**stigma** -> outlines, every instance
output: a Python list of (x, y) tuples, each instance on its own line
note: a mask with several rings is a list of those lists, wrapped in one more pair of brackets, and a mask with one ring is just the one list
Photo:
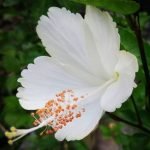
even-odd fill
[(36, 112), (31, 113), (31, 116), (35, 119), (33, 123), (34, 127), (29, 129), (16, 129), (15, 127), (11, 127), (9, 132), (8, 130), (5, 134), (9, 140), (8, 142), (9, 144), (13, 144), (16, 141), (29, 133), (30, 133), (36, 130), (45, 126), (45, 129), (39, 134), (41, 135), (45, 135), (52, 134), (56, 132), (66, 126), (71, 122), (72, 122), (76, 119), (80, 118), (85, 111), (85, 109), (84, 107), (79, 105), (80, 100), (84, 100), (85, 96), (81, 95), (82, 96), (77, 96), (74, 92), (73, 90), (69, 89), (65, 90), (64, 90), (56, 94), (54, 98), (47, 101), (44, 107), (35, 111)]

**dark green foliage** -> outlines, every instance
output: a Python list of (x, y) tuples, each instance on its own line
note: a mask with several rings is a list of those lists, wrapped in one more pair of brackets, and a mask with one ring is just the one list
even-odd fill
[(135, 1), (129, 0), (73, 0), (71, 1), (79, 2), (79, 3), (91, 5), (100, 7), (101, 8), (112, 11), (123, 14), (128, 15), (126, 14), (130, 14), (136, 12), (139, 8), (138, 2), (137, 4)]

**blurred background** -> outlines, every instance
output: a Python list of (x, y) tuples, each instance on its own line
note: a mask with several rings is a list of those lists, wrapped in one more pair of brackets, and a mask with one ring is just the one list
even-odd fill
[[(40, 16), (47, 13), (48, 8), (52, 6), (65, 7), (73, 12), (77, 12), (84, 15), (85, 9), (85, 5), (83, 4), (73, 2), (69, 0), (24, 0), (26, 1), (18, 0), (0, 0), (0, 150), (66, 150), (122, 150), (150, 150), (150, 133), (143, 132), (138, 129), (117, 121), (117, 118), (111, 119), (113, 118), (110, 114), (105, 114), (96, 130), (86, 138), (81, 141), (69, 142), (59, 142), (51, 135), (41, 136), (39, 135), (40, 131), (35, 132), (23, 138), (10, 146), (7, 139), (4, 135), (4, 132), (9, 129), (10, 126), (14, 126), (18, 128), (27, 128), (32, 127), (32, 123), (34, 120), (31, 116), (29, 111), (26, 111), (21, 108), (16, 97), (17, 88), (19, 84), (17, 80), (22, 69), (26, 68), (27, 64), (32, 62), (38, 56), (47, 55), (36, 33), (35, 29)], [(135, 89), (133, 94), (134, 98), (134, 101), (130, 99), (123, 104), (122, 108), (116, 111), (114, 114), (134, 123), (138, 122), (136, 115), (136, 111), (134, 107), (134, 102), (135, 102), (141, 117), (143, 123), (145, 127), (150, 128), (150, 112), (145, 109), (144, 89), (145, 85), (144, 73), (143, 73), (138, 45), (135, 35), (128, 23), (128, 20), (124, 13), (118, 11), (121, 5), (116, 5), (115, 8), (117, 11), (112, 11), (108, 9), (116, 22), (118, 26), (121, 39), (121, 48), (129, 51), (136, 55), (139, 61), (140, 68), (141, 68), (137, 75), (138, 88)], [(138, 12), (139, 16), (146, 55), (148, 60), (148, 64), (150, 67), (150, 18), (149, 14), (150, 10), (150, 1), (140, 0), (138, 1), (140, 8)], [(122, 11), (126, 11), (127, 7)]]

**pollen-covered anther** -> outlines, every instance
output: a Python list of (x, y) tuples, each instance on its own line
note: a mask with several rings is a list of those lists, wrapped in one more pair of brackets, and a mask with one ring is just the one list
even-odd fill
[(54, 132), (54, 130), (50, 129), (46, 131), (45, 134), (53, 134)]
[(76, 97), (72, 99), (75, 101), (78, 101), (78, 97)]
[(9, 132), (8, 130), (7, 132), (6, 130), (5, 135), (9, 140), (8, 139), (8, 144), (12, 145), (14, 141), (15, 141), (20, 138), (19, 136), (21, 135), (22, 137), (21, 133), (19, 133), (17, 129), (15, 127), (11, 127)]
[(76, 114), (76, 118), (77, 118), (81, 117), (81, 113), (79, 112), (80, 113)]
[[(67, 90), (63, 90), (62, 92), (58, 93), (57, 93), (55, 98), (50, 100), (46, 103), (44, 108), (37, 110), (34, 115), (33, 113), (32, 115), (35, 119), (34, 123), (32, 123), (36, 126), (40, 124), (42, 122), (49, 118), (52, 121), (47, 122), (48, 129), (45, 132), (45, 134), (51, 134), (58, 131), (58, 130), (63, 128), (65, 126), (70, 122), (71, 122), (75, 119), (76, 119), (83, 116), (81, 114), (85, 112), (85, 108), (81, 108), (78, 106), (78, 102), (85, 97), (83, 96), (75, 96), (73, 90), (69, 89)], [(34, 116), (36, 115), (37, 117)]]
[(11, 145), (13, 144), (13, 141), (12, 140), (8, 140), (8, 144)]

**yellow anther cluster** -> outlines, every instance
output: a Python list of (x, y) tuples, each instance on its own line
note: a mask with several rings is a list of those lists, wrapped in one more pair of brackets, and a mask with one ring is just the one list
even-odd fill
[(11, 127), (10, 130), (10, 132), (8, 131), (5, 132), (5, 136), (9, 139), (11, 140), (8, 140), (8, 142), (11, 146), (13, 143), (13, 141), (11, 139), (17, 136), (16, 129), (15, 127)]
[(13, 144), (13, 141), (12, 140), (8, 140), (8, 144), (11, 145)]
[(7, 131), (6, 130), (5, 135), (8, 139), (13, 139), (11, 138), (16, 137), (16, 132), (11, 132)]
[(10, 131), (16, 131), (16, 128), (12, 126), (10, 129)]

